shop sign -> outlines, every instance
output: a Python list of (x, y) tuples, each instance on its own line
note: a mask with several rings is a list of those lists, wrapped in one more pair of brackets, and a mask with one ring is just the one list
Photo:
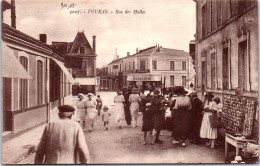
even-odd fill
[(139, 73), (149, 73), (150, 71), (150, 69), (148, 69), (140, 70), (138, 69), (134, 72)]
[(133, 81), (152, 81), (152, 76), (149, 76), (142, 75), (138, 76), (134, 76)]

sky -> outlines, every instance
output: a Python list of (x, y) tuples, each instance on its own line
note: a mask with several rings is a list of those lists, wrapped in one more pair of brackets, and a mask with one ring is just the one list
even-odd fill
[[(84, 31), (89, 42), (92, 46), (92, 36), (96, 36), (97, 67), (101, 67), (111, 62), (114, 58), (116, 47), (119, 57), (125, 57), (129, 51), (132, 54), (136, 53), (136, 48), (142, 49), (153, 46), (157, 44), (165, 48), (171, 48), (189, 51), (189, 41), (193, 40), (196, 28), (195, 2), (192, 0), (107, 0), (16, 0), (16, 24), (18, 30), (37, 39), (39, 38), (39, 34), (47, 34), (47, 43), (50, 44), (54, 41), (72, 42), (78, 31)], [(10, 25), (10, 10), (4, 11), (4, 22)], [(133, 14), (134, 10), (145, 11), (145, 14)], [(116, 14), (116, 10), (124, 12), (121, 14)], [(96, 13), (100, 10), (108, 13)], [(126, 9), (132, 13), (125, 14)]]

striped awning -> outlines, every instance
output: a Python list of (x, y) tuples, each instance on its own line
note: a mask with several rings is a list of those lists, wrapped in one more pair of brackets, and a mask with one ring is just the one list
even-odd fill
[(1, 61), (2, 69), (2, 77), (10, 78), (27, 79), (33, 79), (30, 75), (24, 68), (19, 61), (14, 55), (14, 51), (10, 48), (3, 42), (2, 43), (2, 59), (1, 57), (2, 63)]

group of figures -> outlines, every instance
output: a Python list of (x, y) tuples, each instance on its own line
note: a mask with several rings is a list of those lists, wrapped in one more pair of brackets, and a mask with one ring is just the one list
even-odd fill
[[(183, 87), (179, 86), (162, 95), (158, 89), (152, 90), (146, 95), (137, 88), (126, 88), (117, 92), (117, 96), (114, 98), (116, 119), (116, 120), (120, 129), (124, 118), (129, 126), (130, 124), (134, 129), (137, 125), (137, 121), (139, 113), (142, 112), (143, 116), (143, 123), (142, 130), (144, 133), (144, 144), (147, 144), (147, 132), (150, 136), (150, 144), (158, 143), (160, 144), (164, 142), (159, 139), (161, 130), (167, 130), (172, 132), (172, 144), (179, 144), (182, 146), (186, 146), (186, 139), (191, 139), (192, 143), (199, 144), (202, 139), (206, 140), (206, 145), (215, 148), (215, 141), (217, 137), (217, 127), (212, 125), (213, 114), (219, 120), (221, 115), (222, 106), (220, 103), (220, 98), (215, 96), (210, 92), (205, 95), (205, 102), (203, 103), (198, 97), (196, 92), (188, 93)], [(170, 112), (170, 116), (166, 116), (167, 108)]]

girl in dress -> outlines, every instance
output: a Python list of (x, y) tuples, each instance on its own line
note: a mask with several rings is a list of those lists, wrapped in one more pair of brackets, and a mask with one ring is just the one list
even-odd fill
[(117, 93), (117, 97), (116, 95), (114, 99), (115, 107), (115, 119), (118, 124), (119, 129), (121, 129), (121, 124), (122, 122), (125, 118), (124, 105), (125, 99), (122, 93), (122, 91), (118, 91)]
[(150, 135), (150, 140), (151, 144), (154, 144), (153, 140), (153, 136), (152, 131), (154, 127), (154, 115), (153, 113), (151, 108), (150, 110), (151, 104), (152, 103), (147, 103), (146, 106), (145, 110), (143, 110), (143, 123), (142, 130), (144, 133), (144, 143), (142, 144), (146, 145), (147, 142), (146, 141), (147, 133), (151, 134)]
[(217, 128), (212, 128), (210, 124), (210, 120), (209, 116), (213, 114), (214, 110), (215, 112), (216, 110), (217, 105), (215, 101), (212, 100), (214, 96), (211, 92), (210, 92), (205, 95), (206, 99), (204, 106), (203, 117), (200, 132), (200, 137), (205, 139), (207, 140), (206, 145), (207, 146), (211, 146), (209, 147), (214, 148), (215, 146), (215, 140), (217, 137)]
[(138, 90), (134, 88), (132, 91), (132, 93), (129, 97), (130, 106), (130, 110), (132, 122), (132, 126), (133, 128), (137, 127), (138, 113), (139, 112), (141, 99), (139, 95), (139, 91)]
[(103, 109), (102, 113), (101, 111), (102, 120), (104, 123), (104, 129), (107, 130), (108, 130), (109, 117), (111, 114), (107, 106), (104, 106)]

